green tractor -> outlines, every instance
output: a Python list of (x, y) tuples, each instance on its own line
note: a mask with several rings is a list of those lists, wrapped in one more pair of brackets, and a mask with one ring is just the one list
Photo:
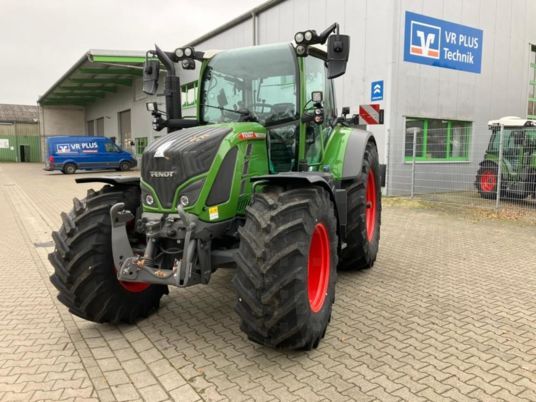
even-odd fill
[[(61, 215), (64, 224), (52, 234), (56, 249), (48, 256), (55, 270), (50, 280), (59, 291), (58, 299), (75, 315), (94, 322), (131, 323), (155, 311), (169, 286), (183, 287), (208, 283), (216, 268), (236, 268), (232, 283), (236, 294), (236, 308), (243, 330), (251, 341), (277, 348), (314, 349), (324, 335), (332, 314), (337, 269), (353, 270), (371, 267), (376, 259), (380, 240), (381, 184), (376, 140), (370, 133), (355, 128), (355, 118), (347, 117), (349, 109), (344, 107), (342, 116), (337, 116), (332, 79), (345, 73), (351, 38), (339, 33), (338, 23), (319, 33), (313, 30), (296, 33), (294, 44), (278, 44), (215, 52), (201, 52), (187, 46), (168, 53), (158, 48), (148, 51), (144, 68), (144, 92), (155, 95), (158, 86), (160, 70), (165, 68), (165, 112), (155, 103), (147, 103), (155, 130), (167, 129), (168, 133), (149, 145), (142, 156), (141, 178), (121, 176), (85, 178), (76, 181), (106, 183), (99, 191), (90, 190), (84, 200), (74, 199), (74, 209)], [(175, 69), (195, 70), (197, 61), (200, 72), (196, 118), (182, 118), (180, 82)]]
[(503, 126), (502, 155), (500, 190), (500, 194), (506, 198), (521, 199), (531, 196), (536, 197), (536, 121), (507, 116), (500, 119), (490, 121), (488, 125), (492, 133), (484, 158), (477, 173), (475, 185), (481, 197), (487, 199), (496, 199), (499, 182), (498, 177), (500, 154), (500, 140), (501, 126)]

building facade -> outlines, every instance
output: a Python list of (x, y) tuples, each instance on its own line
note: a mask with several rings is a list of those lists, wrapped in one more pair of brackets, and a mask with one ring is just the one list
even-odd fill
[[(496, 1), (473, 0), (401, 0), (380, 2), (372, 0), (272, 0), (190, 43), (199, 50), (232, 48), (292, 41), (296, 32), (308, 29), (322, 30), (334, 21), (339, 22), (341, 32), (351, 36), (351, 49), (346, 75), (335, 80), (337, 107), (348, 106), (356, 114), (360, 105), (379, 104), (384, 111), (384, 124), (367, 126), (377, 137), (381, 163), (387, 164), (387, 194), (408, 194), (414, 158), (419, 167), (422, 181), (450, 183), (445, 188), (456, 189), (457, 183), (452, 174), (474, 176), (489, 138), (487, 121), (508, 115), (536, 116), (536, 47), (536, 27), (532, 22), (536, 16), (536, 3), (529, 0)], [(158, 134), (152, 131), (145, 104), (149, 99), (141, 92), (141, 77), (136, 77), (131, 85), (92, 101), (71, 114), (77, 116), (80, 133), (96, 133), (133, 139), (138, 153)], [(183, 77), (183, 103), (187, 106), (191, 104), (196, 93), (195, 79), (190, 73)], [(123, 121), (131, 120), (128, 137), (120, 133)], [(45, 134), (51, 131), (45, 126)]]
[(0, 162), (37, 162), (41, 161), (41, 157), (39, 131), (38, 108), (33, 105), (24, 105), (0, 104)]

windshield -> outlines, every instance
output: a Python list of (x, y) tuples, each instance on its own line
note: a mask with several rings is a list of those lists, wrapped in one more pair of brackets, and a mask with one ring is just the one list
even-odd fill
[(210, 60), (204, 73), (201, 91), (201, 109), (202, 121), (210, 124), (215, 123), (242, 121), (256, 121), (264, 125), (270, 125), (297, 119), (297, 65), (294, 53), (289, 43), (276, 45), (260, 46), (226, 51), (216, 55)]

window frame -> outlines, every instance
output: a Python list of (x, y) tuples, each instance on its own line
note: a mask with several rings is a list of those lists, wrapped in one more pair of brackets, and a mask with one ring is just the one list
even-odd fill
[[(421, 150), (422, 156), (416, 156), (415, 161), (419, 163), (467, 163), (471, 162), (470, 155), (470, 148), (472, 140), (472, 134), (473, 122), (469, 121), (444, 119), (440, 118), (429, 118), (406, 116), (404, 123), (405, 133), (406, 133), (407, 120), (414, 120), (423, 121), (423, 129), (422, 148)], [(431, 120), (439, 120), (447, 122), (446, 156), (442, 158), (432, 157), (427, 157), (428, 139), (428, 130)], [(450, 156), (452, 149), (451, 143), (453, 131), (453, 123), (464, 123), (466, 132), (465, 152), (465, 156), (458, 156), (456, 157)], [(406, 156), (406, 134), (405, 134), (403, 151), (404, 163), (412, 163), (413, 159), (413, 155)]]
[[(197, 103), (198, 91), (198, 80), (197, 80), (181, 85), (181, 108), (186, 109), (195, 108)], [(193, 88), (193, 100), (189, 100), (189, 92)]]
[[(529, 90), (527, 96), (527, 119), (536, 119), (536, 45), (532, 44), (530, 46), (529, 69)], [(532, 86), (533, 97), (530, 97), (531, 87)], [(532, 105), (532, 110), (534, 114), (529, 114), (529, 111), (531, 108)]]
[(135, 137), (135, 151), (137, 156), (142, 156), (145, 149), (148, 145), (148, 137)]

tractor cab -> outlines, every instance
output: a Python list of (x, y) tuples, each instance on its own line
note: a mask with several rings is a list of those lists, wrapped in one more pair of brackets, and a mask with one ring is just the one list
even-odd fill
[[(480, 164), (481, 167), (477, 175), (476, 186), (482, 198), (495, 198), (497, 192), (499, 167), (501, 164), (501, 187), (504, 194), (513, 198), (522, 198), (534, 193), (536, 185), (536, 120), (525, 119), (513, 116), (507, 116), (500, 119), (488, 121), (488, 127), (492, 132), (488, 146), (483, 160)], [(502, 131), (502, 147), (501, 144), (501, 129)]]

